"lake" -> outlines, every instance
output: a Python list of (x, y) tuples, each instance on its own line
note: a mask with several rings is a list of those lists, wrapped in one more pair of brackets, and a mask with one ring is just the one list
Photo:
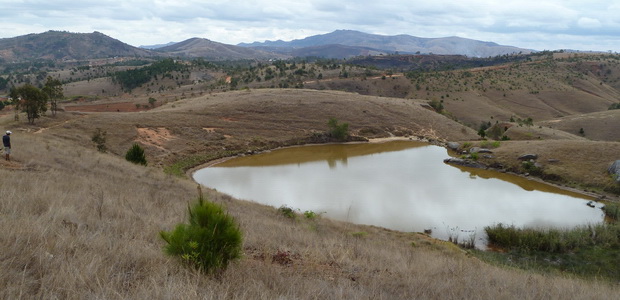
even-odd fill
[(326, 217), (361, 224), (373, 225), (406, 232), (430, 232), (433, 237), (446, 240), (450, 237), (461, 240), (476, 238), (476, 245), (483, 248), (486, 243), (484, 226), (500, 223), (522, 227), (556, 227), (568, 228), (583, 224), (603, 222), (604, 218), (599, 203), (594, 209), (586, 205), (590, 199), (582, 195), (515, 175), (486, 170), (451, 166), (442, 162), (450, 156), (445, 148), (415, 141), (395, 141), (382, 143), (338, 144), (305, 146), (280, 149), (265, 153), (231, 159), (219, 164), (201, 169), (194, 173), (194, 181), (237, 198), (278, 207), (285, 206), (301, 211), (312, 211)]

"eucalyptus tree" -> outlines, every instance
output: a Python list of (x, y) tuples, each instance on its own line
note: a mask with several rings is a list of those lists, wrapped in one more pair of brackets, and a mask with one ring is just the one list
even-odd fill
[(16, 105), (16, 110), (20, 110), (27, 114), (28, 121), (30, 124), (34, 124), (35, 119), (39, 118), (41, 115), (47, 111), (47, 105), (48, 95), (44, 92), (38, 88), (29, 84), (24, 85), (16, 88), (13, 88), (10, 92), (10, 96), (13, 100)]
[(57, 104), (58, 100), (64, 97), (62, 84), (59, 79), (55, 79), (48, 75), (45, 85), (42, 90), (48, 96), (50, 103), (50, 110), (52, 111), (52, 115), (55, 116), (57, 111)]

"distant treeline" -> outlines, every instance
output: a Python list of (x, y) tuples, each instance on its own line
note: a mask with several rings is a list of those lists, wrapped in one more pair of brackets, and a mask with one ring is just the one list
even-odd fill
[(165, 76), (171, 72), (179, 71), (180, 72), (188, 69), (188, 66), (173, 59), (165, 59), (151, 64), (151, 65), (140, 68), (117, 72), (112, 75), (113, 82), (121, 85), (124, 89), (129, 91), (142, 85), (148, 82), (152, 79), (156, 79), (160, 75)]
[(398, 55), (376, 56), (359, 57), (347, 60), (347, 63), (360, 66), (373, 67), (380, 69), (391, 69), (396, 71), (411, 72), (445, 71), (477, 67), (484, 67), (498, 65), (513, 62), (521, 62), (531, 60), (530, 55), (506, 55), (484, 58), (478, 58), (459, 55), (425, 55)]

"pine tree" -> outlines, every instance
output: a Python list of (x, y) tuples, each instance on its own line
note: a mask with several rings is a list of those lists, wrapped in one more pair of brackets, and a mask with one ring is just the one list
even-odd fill
[(128, 150), (125, 156), (126, 160), (136, 164), (147, 165), (147, 161), (145, 155), (144, 150), (139, 144), (135, 143), (134, 143), (132, 147)]

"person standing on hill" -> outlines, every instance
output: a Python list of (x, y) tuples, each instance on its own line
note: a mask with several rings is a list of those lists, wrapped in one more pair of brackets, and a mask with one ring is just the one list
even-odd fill
[(5, 155), (5, 159), (6, 161), (10, 161), (11, 145), (10, 139), (11, 131), (6, 131), (6, 133), (3, 137), (2, 139), (4, 148)]

